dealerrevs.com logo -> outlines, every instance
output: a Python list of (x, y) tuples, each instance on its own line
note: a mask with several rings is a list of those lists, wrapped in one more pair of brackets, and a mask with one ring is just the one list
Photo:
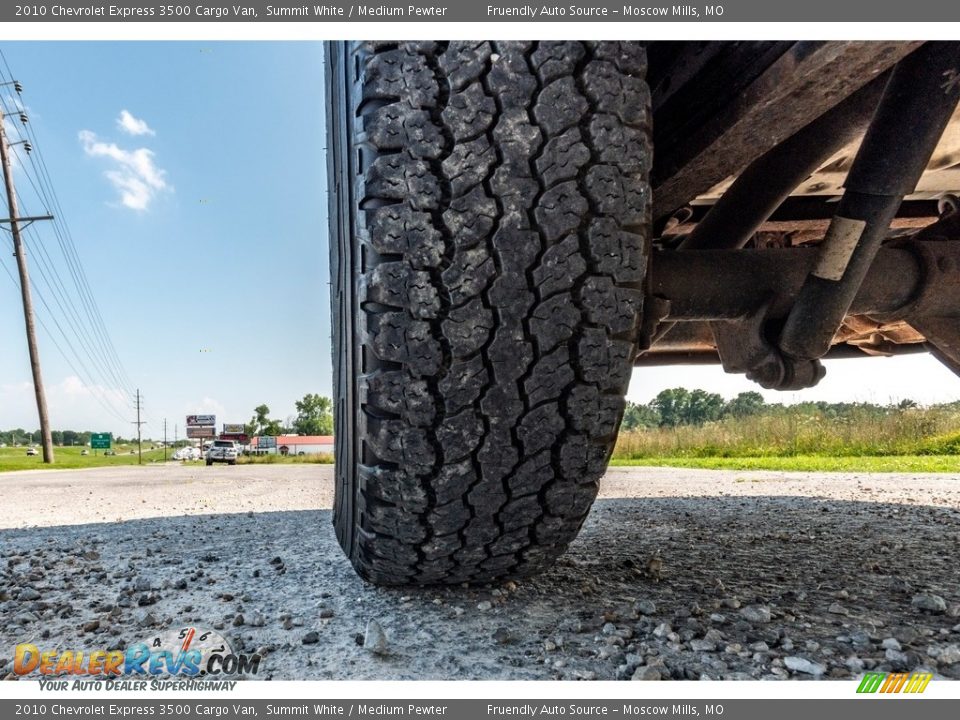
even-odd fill
[(123, 677), (177, 677), (194, 679), (258, 674), (261, 656), (235, 653), (225, 639), (214, 631), (191, 626), (171, 629), (121, 650), (45, 650), (32, 643), (21, 643), (16, 646), (14, 656), (14, 674), (21, 676), (59, 677), (112, 679)]

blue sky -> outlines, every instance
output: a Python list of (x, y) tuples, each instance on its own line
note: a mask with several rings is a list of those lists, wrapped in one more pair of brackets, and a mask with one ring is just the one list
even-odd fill
[[(171, 429), (190, 412), (216, 412), (219, 421), (246, 421), (256, 405), (266, 402), (278, 418), (294, 414), (294, 400), (309, 392), (330, 393), (330, 364), (322, 63), (320, 43), (3, 43), (2, 47), (11, 69), (24, 86), (23, 99), (103, 318), (130, 378), (141, 388), (150, 424), (143, 431), (155, 437), (165, 416)], [(0, 273), (0, 303), (11, 311), (0, 316), (0, 336), (12, 339), (0, 355), (0, 427), (36, 425), (16, 288)], [(91, 397), (43, 332), (40, 341), (53, 425), (131, 432)], [(16, 173), (19, 189), (33, 214), (41, 210), (21, 172)], [(55, 248), (51, 229), (38, 226), (38, 236)], [(6, 244), (3, 263), (14, 267)]]
[[(294, 414), (294, 401), (308, 392), (331, 393), (322, 58), (320, 43), (104, 43), (9, 43), (0, 44), (15, 76), (24, 84), (23, 98), (100, 311), (131, 382), (143, 391), (148, 436), (160, 436), (164, 417), (182, 433), (185, 414), (214, 412), (220, 422), (244, 422), (262, 402), (281, 420)], [(960, 381), (930, 357), (829, 363), (827, 379), (816, 389), (784, 395), (765, 393), (769, 399), (790, 402), (806, 399), (891, 401), (910, 396), (924, 403), (960, 399)], [(42, 331), (40, 343), (53, 427), (99, 430), (129, 435), (133, 413), (128, 399), (109, 377), (74, 371)], [(0, 316), (0, 428), (37, 426), (16, 287), (0, 272), (0, 304), (9, 310)], [(719, 368), (678, 367), (637, 371), (631, 384), (630, 399), (645, 402), (666, 386), (702, 387), (729, 396), (755, 387), (743, 378), (725, 375)], [(31, 214), (46, 210), (31, 191), (25, 174), (30, 166), (17, 170), (17, 181)], [(57, 262), (56, 240), (50, 228), (39, 224), (31, 242), (43, 242)], [(13, 271), (7, 238), (0, 262)], [(35, 271), (41, 294), (53, 297)]]

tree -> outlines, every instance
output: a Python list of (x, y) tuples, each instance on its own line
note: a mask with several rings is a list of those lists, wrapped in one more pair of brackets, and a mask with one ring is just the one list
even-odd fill
[(700, 425), (704, 423), (718, 420), (722, 414), (726, 404), (721, 395), (714, 393), (709, 393), (701, 389), (695, 389), (688, 395), (688, 404), (684, 416), (686, 424)]
[(249, 435), (260, 435), (273, 436), (282, 434), (282, 428), (279, 421), (268, 418), (270, 410), (266, 404), (262, 404), (254, 408), (254, 415), (249, 423), (245, 424), (245, 429)]
[(296, 402), (297, 416), (293, 422), (293, 428), (299, 435), (333, 435), (333, 425), (332, 402), (329, 398), (309, 393), (301, 400)]
[(621, 426), (623, 430), (628, 431), (655, 427), (660, 424), (660, 415), (650, 406), (627, 402)]
[(658, 413), (660, 418), (660, 426), (674, 427), (680, 425), (697, 425), (717, 420), (721, 417), (725, 407), (724, 399), (718, 394), (707, 392), (701, 389), (689, 391), (684, 388), (675, 388), (661, 391), (649, 406)]
[(757, 414), (763, 411), (765, 404), (764, 398), (759, 392), (753, 391), (749, 391), (740, 393), (727, 403), (724, 413), (736, 417), (744, 417)]
[(660, 418), (660, 426), (672, 427), (683, 424), (685, 414), (689, 401), (689, 392), (684, 388), (674, 388), (661, 391), (649, 405), (657, 412)]

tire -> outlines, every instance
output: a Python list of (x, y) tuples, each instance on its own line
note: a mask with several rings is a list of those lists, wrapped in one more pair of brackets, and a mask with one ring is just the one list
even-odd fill
[(213, 462), (211, 461), (206, 461), (206, 464), (208, 467), (213, 465)]
[(649, 245), (650, 203), (650, 115), (644, 47), (633, 43), (408, 42), (327, 44), (328, 130), (336, 440), (335, 530), (348, 557), (362, 578), (385, 585), (481, 582), (531, 574), (551, 564), (576, 536), (589, 511), (616, 439), (635, 353)]

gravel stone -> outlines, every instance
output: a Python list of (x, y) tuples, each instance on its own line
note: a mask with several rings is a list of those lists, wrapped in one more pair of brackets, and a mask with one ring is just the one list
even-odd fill
[(785, 666), (790, 670), (796, 673), (801, 673), (819, 677), (827, 671), (825, 666), (811, 661), (805, 658), (797, 656), (787, 656), (783, 661)]
[(763, 624), (770, 623), (772, 619), (771, 609), (767, 606), (761, 605), (750, 605), (740, 610), (740, 615), (749, 622)]
[(653, 635), (659, 638), (666, 637), (672, 633), (672, 626), (668, 623), (665, 622), (658, 625), (653, 631)]
[(388, 653), (388, 643), (386, 634), (379, 622), (375, 619), (370, 619), (367, 624), (363, 644), (364, 649), (375, 654), (382, 655)]
[(947, 607), (945, 599), (938, 595), (925, 593), (916, 595), (912, 599), (911, 603), (917, 610), (925, 611), (936, 614), (943, 613), (946, 611)]
[(939, 649), (936, 656), (938, 662), (944, 665), (952, 665), (960, 663), (960, 645), (954, 644), (950, 645)]
[[(866, 672), (914, 671), (924, 667), (946, 680), (960, 680), (960, 626), (950, 611), (960, 603), (960, 567), (921, 562), (932, 553), (949, 556), (960, 533), (960, 474), (936, 476), (766, 473), (653, 468), (609, 470), (582, 533), (553, 568), (516, 586), (407, 587), (400, 593), (367, 584), (354, 573), (329, 529), (332, 492), (332, 473), (328, 466), (146, 467), (132, 479), (128, 468), (46, 472), (22, 489), (0, 474), (7, 519), (31, 518), (41, 526), (5, 527), (0, 534), (0, 649), (34, 636), (50, 645), (62, 641), (119, 647), (190, 623), (220, 631), (241, 649), (273, 648), (260, 673), (263, 679), (486, 680), (671, 679), (856, 679)], [(369, 618), (390, 629), (386, 656), (363, 649)], [(891, 550), (878, 570), (864, 569), (865, 550), (885, 543)], [(637, 570), (655, 553), (669, 570), (658, 583)], [(910, 604), (915, 595), (939, 593), (946, 610), (930, 610)], [(298, 549), (271, 566), (269, 547)], [(220, 561), (196, 567), (199, 555), (216, 555)], [(88, 547), (98, 550), (98, 561), (80, 557)], [(96, 620), (100, 627), (84, 635), (81, 628)], [(145, 608), (137, 605), (143, 594), (155, 601)], [(832, 605), (841, 605), (849, 614), (827, 612)], [(239, 613), (245, 625), (231, 625)]]
[(639, 615), (655, 615), (657, 612), (657, 606), (653, 601), (645, 599), (635, 601), (634, 608)]
[(630, 680), (637, 681), (658, 681), (663, 679), (663, 676), (659, 667), (647, 665), (636, 668)]
[(703, 638), (701, 639), (694, 639), (690, 641), (690, 648), (695, 652), (716, 652), (717, 646), (715, 642)]

